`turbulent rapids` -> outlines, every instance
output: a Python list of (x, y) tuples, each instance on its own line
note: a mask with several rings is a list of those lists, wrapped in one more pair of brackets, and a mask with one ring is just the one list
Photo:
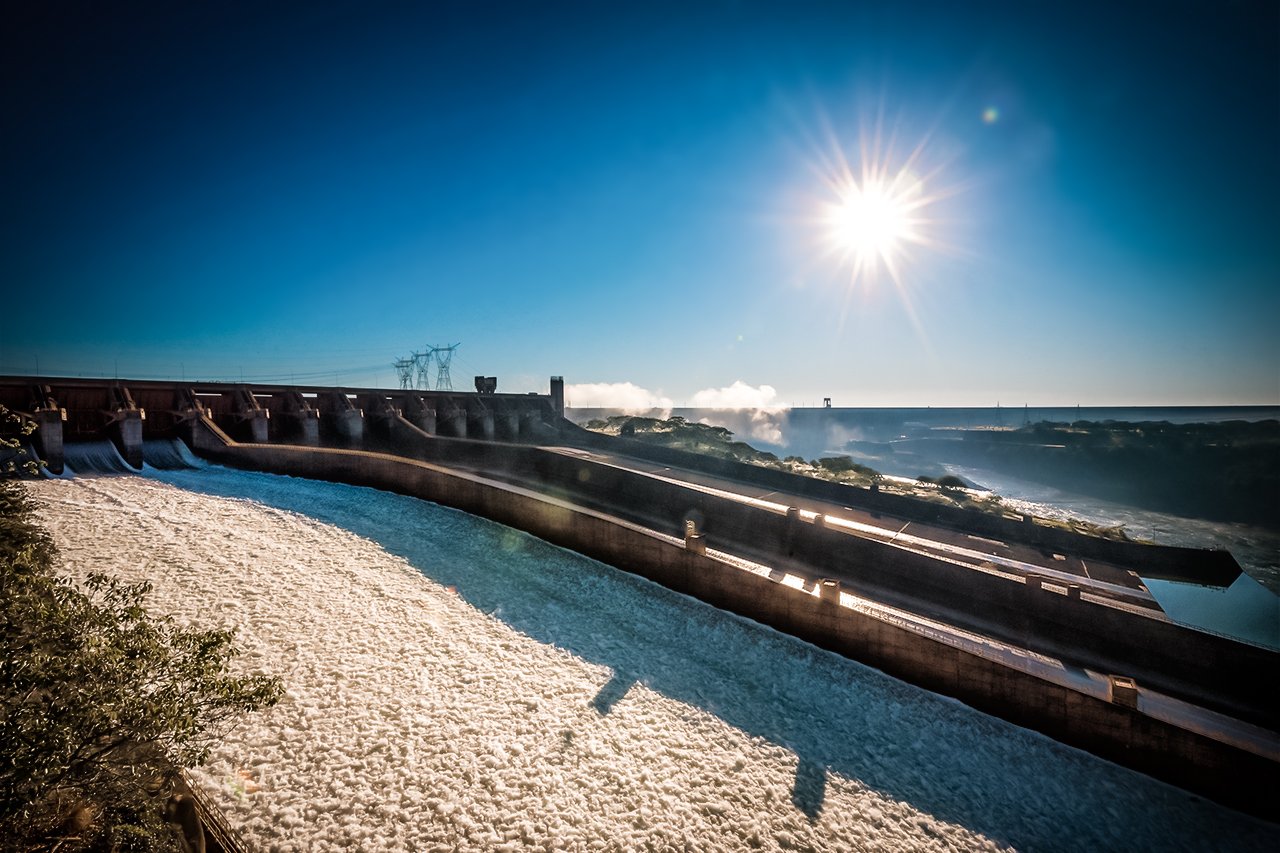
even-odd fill
[(938, 849), (1078, 848), (1203, 849), (1229, 843), (1245, 849), (1273, 849), (1280, 830), (1157, 782), (507, 528), (418, 500), (360, 488), (206, 466), (178, 445), (148, 442), (144, 476), (118, 475), (110, 446), (80, 447), (67, 463), (77, 476), (31, 484), (71, 573), (101, 570), (155, 584), (151, 606), (203, 624), (236, 626), (248, 666), (282, 675), (289, 691), (281, 705), (237, 730), (197, 775), (253, 844), (273, 850), (418, 849)]

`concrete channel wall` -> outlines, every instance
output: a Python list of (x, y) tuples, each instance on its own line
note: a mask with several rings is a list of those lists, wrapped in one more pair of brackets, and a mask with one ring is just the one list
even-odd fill
[(889, 515), (903, 519), (943, 526), (986, 537), (1034, 545), (1053, 552), (1064, 553), (1138, 569), (1146, 577), (1195, 583), (1228, 585), (1240, 574), (1240, 567), (1228, 552), (1102, 539), (1024, 520), (1018, 521), (989, 513), (932, 503), (909, 497), (794, 475), (781, 471), (629, 439), (596, 434), (569, 423), (565, 428), (571, 432), (574, 444), (633, 456), (662, 464), (698, 470), (742, 482)]
[[(541, 538), (870, 665), (926, 688), (955, 697), (974, 707), (1252, 813), (1272, 817), (1272, 793), (1280, 782), (1275, 758), (1156, 719), (1122, 703), (1108, 701), (1031, 674), (885, 618), (867, 614), (699, 553), (666, 537), (598, 511), (575, 506), (553, 496), (457, 470), (388, 454), (360, 451), (230, 443), (213, 429), (193, 435), (196, 451), (219, 462), (264, 471), (372, 487), (430, 500), (521, 529)], [(508, 445), (494, 451), (531, 464), (534, 458)]]
[(1264, 648), (1180, 626), (1155, 613), (1145, 614), (1115, 607), (1087, 596), (1070, 597), (1065, 583), (1061, 593), (1006, 573), (985, 572), (736, 501), (581, 459), (546, 452), (535, 460), (540, 479), (598, 507), (675, 535), (689, 516), (699, 519), (708, 544), (781, 568), (795, 567), (809, 574), (839, 577), (862, 594), (990, 634), (1040, 652), (1063, 656), (1137, 678), (1154, 687), (1274, 727), (1277, 721), (1273, 687), (1280, 682), (1280, 655)]
[(836, 576), (855, 592), (1032, 649), (1138, 679), (1142, 684), (1274, 729), (1278, 721), (1272, 686), (1280, 681), (1280, 655), (1270, 650), (1177, 625), (1158, 613), (1139, 613), (1120, 609), (1086, 595), (1072, 596), (1065, 583), (1036, 584), (1009, 573), (979, 571), (889, 544), (855, 536), (727, 498), (588, 459), (529, 446), (468, 441), (445, 441), (404, 429), (388, 448), (397, 455), (478, 471), (513, 482), (537, 483), (537, 490), (682, 538), (687, 520), (694, 519), (710, 547), (721, 548), (768, 565), (813, 576)]

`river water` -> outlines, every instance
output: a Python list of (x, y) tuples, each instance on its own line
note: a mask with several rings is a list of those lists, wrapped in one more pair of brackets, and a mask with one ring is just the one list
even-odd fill
[[(92, 461), (79, 459), (82, 474), (30, 484), (71, 574), (97, 570), (155, 584), (150, 607), (202, 625), (235, 626), (247, 669), (281, 674), (288, 690), (282, 704), (234, 730), (197, 775), (255, 847), (279, 851), (597, 849), (794, 850), (1277, 849), (1280, 828), (1236, 813), (516, 531), (423, 501), (362, 488), (205, 466), (85, 477)], [(173, 448), (148, 446), (148, 460), (161, 465), (200, 464)]]

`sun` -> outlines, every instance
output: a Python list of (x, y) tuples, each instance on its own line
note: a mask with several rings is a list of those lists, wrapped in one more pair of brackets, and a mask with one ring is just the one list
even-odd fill
[(912, 239), (916, 236), (911, 216), (912, 208), (908, 199), (880, 181), (871, 181), (863, 185), (853, 184), (846, 189), (842, 200), (832, 213), (832, 224), (836, 240), (848, 250), (862, 256), (888, 258), (898, 250), (901, 241)]
[(927, 223), (919, 214), (926, 201), (922, 182), (905, 170), (891, 176), (872, 171), (857, 178), (848, 176), (835, 187), (835, 200), (826, 204), (824, 219), (831, 248), (842, 256), (842, 261), (852, 265), (856, 277), (864, 273), (872, 274), (882, 267), (895, 278), (909, 244), (925, 242), (922, 227)]
[(812, 181), (803, 192), (795, 194), (795, 223), (803, 228), (803, 246), (807, 253), (805, 271), (795, 278), (802, 285), (811, 280), (837, 284), (840, 301), (839, 324), (842, 329), (851, 309), (871, 317), (884, 297), (896, 296), (922, 342), (929, 341), (915, 305), (939, 284), (945, 286), (949, 268), (939, 264), (942, 255), (963, 259), (972, 256), (972, 250), (953, 241), (971, 231), (973, 203), (959, 197), (975, 186), (976, 177), (966, 177), (959, 168), (961, 151), (952, 140), (937, 137), (944, 117), (939, 117), (929, 127), (904, 115), (888, 120), (885, 103), (853, 104), (839, 131), (830, 115), (820, 109), (813, 126), (804, 125), (800, 151)]

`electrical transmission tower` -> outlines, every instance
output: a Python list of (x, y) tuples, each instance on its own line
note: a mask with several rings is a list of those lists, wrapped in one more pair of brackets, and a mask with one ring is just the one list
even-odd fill
[(425, 352), (412, 352), (412, 362), (416, 371), (416, 387), (423, 390), (430, 390), (429, 373), (429, 363), (433, 352), (429, 347)]
[(460, 346), (460, 342), (444, 347), (431, 347), (430, 354), (436, 359), (437, 370), (436, 390), (453, 390), (451, 381), (450, 370), (451, 361), (456, 350)]
[(437, 366), (436, 381), (436, 390), (453, 391), (450, 373), (450, 368), (453, 355), (461, 343), (457, 343), (447, 346), (427, 346), (422, 352), (414, 351), (408, 357), (395, 359), (392, 363), (397, 372), (401, 390), (430, 390), (430, 363), (434, 357)]
[(415, 358), (399, 358), (392, 362), (399, 376), (400, 390), (409, 390), (412, 386), (415, 363)]

